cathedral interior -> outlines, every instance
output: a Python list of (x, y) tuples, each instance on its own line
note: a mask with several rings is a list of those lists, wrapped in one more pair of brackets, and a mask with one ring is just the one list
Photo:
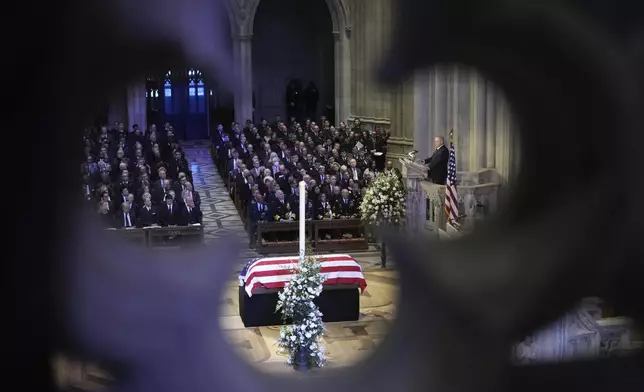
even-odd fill
[[(114, 363), (135, 362), (147, 381), (133, 380), (128, 390), (216, 390), (219, 380), (236, 377), (226, 390), (287, 389), (311, 380), (322, 380), (310, 389), (331, 387), (327, 380), (337, 376), (339, 389), (356, 387), (354, 376), (380, 384), (373, 389), (425, 390), (426, 384), (466, 391), (475, 381), (482, 390), (496, 390), (504, 366), (540, 368), (578, 361), (637, 359), (641, 370), (641, 300), (630, 302), (639, 291), (632, 278), (640, 262), (609, 261), (615, 248), (636, 251), (623, 234), (606, 234), (606, 241), (591, 238), (631, 222), (612, 222), (616, 211), (604, 211), (616, 182), (607, 173), (628, 174), (634, 191), (640, 180), (620, 165), (597, 158), (606, 143), (606, 125), (619, 118), (619, 133), (642, 124), (630, 100), (642, 104), (640, 83), (622, 79), (643, 62), (623, 46), (615, 44), (605, 51), (618, 66), (574, 41), (548, 39), (546, 26), (563, 23), (557, 34), (589, 38), (558, 17), (564, 14), (583, 25), (575, 4), (551, 14), (539, 7), (528, 11), (497, 4), (498, 14), (466, 1), (473, 11), (464, 16), (444, 1), (428, 1), (416, 11), (430, 15), (424, 23), (415, 17), (411, 0), (194, 0), (145, 13), (151, 0), (131, 7), (114, 6), (124, 34), (138, 37), (131, 42), (144, 58), (149, 49), (152, 59), (158, 47), (146, 42), (180, 43), (181, 55), (166, 62), (167, 54), (121, 70), (110, 62), (114, 76), (77, 122), (114, 135), (141, 132), (141, 141), (151, 142), (145, 134), (170, 131), (167, 143), (186, 163), (169, 169), (188, 174), (188, 191), (199, 195), (198, 231), (204, 247), (151, 249), (153, 234), (142, 233), (146, 246), (132, 246), (133, 237), (110, 242), (88, 234), (96, 219), (74, 206), (71, 213), (84, 223), (68, 231), (79, 240), (66, 247), (65, 292), (70, 320), (62, 323), (83, 350), (58, 350), (50, 359), (56, 383), (61, 390), (97, 390), (131, 378)], [(410, 236), (335, 233), (327, 228), (320, 243), (361, 243), (360, 248), (347, 248), (369, 284), (361, 294), (358, 320), (327, 323), (322, 341), (327, 350), (328, 366), (306, 375), (293, 373), (275, 344), (280, 335), (280, 326), (244, 326), (238, 277), (251, 260), (279, 255), (254, 231), (249, 207), (263, 208), (262, 201), (245, 200), (235, 179), (237, 160), (223, 147), (230, 135), (253, 135), (253, 125), (269, 128), (297, 122), (315, 121), (324, 131), (347, 128), (385, 139), (386, 170), (397, 171), (407, 191), (404, 232)], [(446, 185), (430, 182), (422, 161), (436, 153), (438, 139), (453, 150), (462, 224), (454, 225), (445, 215)], [(548, 53), (562, 70), (511, 43), (513, 27), (526, 45)], [(505, 13), (535, 12), (540, 35), (513, 19), (503, 20)], [(624, 99), (612, 97), (603, 83), (582, 83), (608, 74)], [(434, 34), (422, 50), (410, 45), (426, 28)], [(153, 179), (161, 183), (160, 205), (165, 206), (165, 172)], [(87, 187), (87, 200), (101, 199), (104, 192)], [(188, 234), (173, 231), (159, 237), (162, 243)], [(112, 315), (112, 301), (133, 320)], [(567, 240), (572, 225), (582, 226), (576, 239)], [(106, 195), (127, 204), (128, 193)], [(140, 186), (156, 198), (152, 183)], [(109, 288), (103, 277), (121, 278)], [(330, 246), (322, 254), (346, 253)], [(430, 360), (416, 359), (437, 348)], [(578, 139), (582, 128), (592, 140)], [(635, 148), (621, 139), (619, 149)], [(564, 210), (569, 196), (577, 205)], [(529, 71), (549, 77), (528, 78)], [(198, 260), (217, 261), (206, 268)], [(196, 208), (191, 195), (186, 210)], [(93, 353), (110, 353), (95, 361)], [(464, 376), (475, 365), (472, 380)], [(615, 293), (615, 285), (631, 294)], [(277, 178), (281, 161), (270, 176)], [(141, 264), (155, 270), (144, 274)], [(130, 227), (128, 211), (123, 226)], [(207, 335), (207, 345), (196, 339)], [(158, 266), (142, 261), (157, 259)]]

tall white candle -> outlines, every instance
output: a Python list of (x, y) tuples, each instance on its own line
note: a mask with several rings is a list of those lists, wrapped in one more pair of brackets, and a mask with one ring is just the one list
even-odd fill
[(306, 189), (305, 182), (301, 181), (299, 184), (299, 241), (299, 254), (300, 262), (304, 262), (305, 248), (306, 245), (305, 240), (305, 225), (306, 203)]

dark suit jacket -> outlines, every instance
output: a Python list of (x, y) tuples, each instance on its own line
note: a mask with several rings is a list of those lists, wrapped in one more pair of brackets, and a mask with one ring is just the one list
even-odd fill
[(261, 221), (271, 221), (270, 212), (270, 206), (265, 202), (261, 203), (261, 208), (259, 203), (254, 202), (249, 205), (249, 215), (251, 222), (255, 225)]
[(161, 203), (159, 207), (159, 222), (162, 226), (177, 225), (178, 217), (180, 213), (179, 209), (181, 209), (177, 203), (173, 203), (172, 209), (172, 213), (169, 213), (168, 208), (166, 203)]
[(200, 206), (201, 202), (199, 193), (197, 191), (193, 190), (192, 192), (191, 190), (193, 201), (196, 207), (200, 208)]
[(159, 217), (156, 206), (151, 206), (149, 212), (145, 206), (140, 208), (139, 217), (139, 223), (138, 221), (140, 227), (145, 227), (150, 226), (154, 224), (159, 224)]
[(428, 175), (431, 179), (433, 183), (443, 185), (446, 183), (449, 155), (449, 151), (447, 147), (443, 145), (439, 149), (435, 150), (434, 154), (429, 158), (425, 159), (425, 162), (428, 166)]
[(179, 213), (177, 217), (177, 224), (184, 226), (191, 224), (201, 223), (202, 213), (198, 207), (192, 208), (189, 213), (186, 205), (181, 205), (180, 208)]
[[(116, 223), (116, 227), (122, 228), (126, 228), (126, 223), (124, 213), (121, 211), (120, 213), (116, 213), (115, 216)], [(136, 217), (134, 212), (130, 211), (129, 213), (131, 226), (128, 227), (136, 227)]]

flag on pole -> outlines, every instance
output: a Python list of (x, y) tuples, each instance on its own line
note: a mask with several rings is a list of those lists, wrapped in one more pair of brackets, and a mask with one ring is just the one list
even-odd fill
[(450, 148), (448, 164), (448, 170), (446, 184), (445, 206), (448, 222), (454, 222), (459, 215), (456, 180), (456, 161), (453, 130), (450, 130)]

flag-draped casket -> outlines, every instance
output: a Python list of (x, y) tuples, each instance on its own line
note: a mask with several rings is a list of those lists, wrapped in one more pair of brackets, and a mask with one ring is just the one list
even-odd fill
[[(298, 261), (297, 257), (285, 256), (287, 257), (277, 257), (261, 258), (255, 259), (248, 263), (239, 275), (240, 286), (243, 286), (249, 297), (259, 288), (274, 289), (282, 289), (292, 276), (292, 270)], [(321, 266), (321, 274), (326, 278), (323, 285), (358, 285), (363, 293), (367, 285), (360, 264), (352, 257), (348, 255), (338, 254), (315, 256)]]
[[(291, 257), (287, 256), (253, 259), (241, 272), (239, 278), (239, 314), (246, 327), (277, 325), (282, 323), (281, 315), (275, 310), (278, 298), (278, 293), (292, 277), (293, 269), (298, 261), (297, 256)], [(362, 268), (355, 259), (348, 255), (335, 254), (316, 256), (321, 266), (321, 273), (325, 277), (324, 288), (320, 296), (314, 300), (323, 314), (324, 322), (349, 321), (359, 320), (360, 294), (366, 289), (367, 284), (362, 272)]]

